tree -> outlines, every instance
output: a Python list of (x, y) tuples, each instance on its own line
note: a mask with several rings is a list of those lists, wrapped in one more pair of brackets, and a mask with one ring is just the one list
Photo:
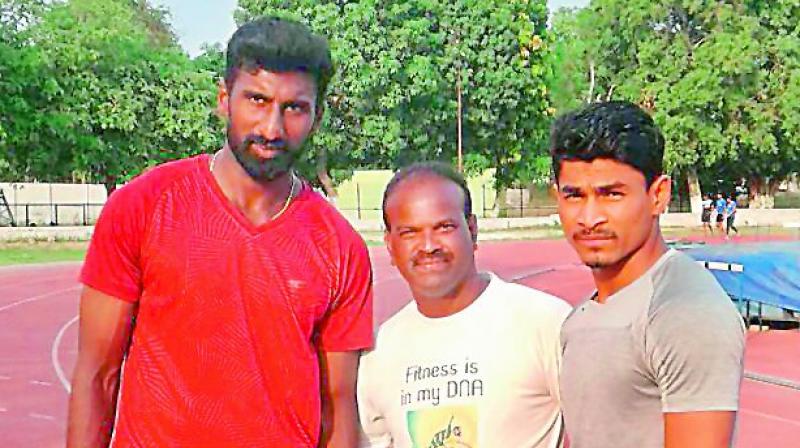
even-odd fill
[(519, 179), (532, 176), (541, 168), (536, 156), (542, 154), (549, 116), (543, 63), (546, 8), (544, 1), (436, 0), (380, 1), (375, 0), (339, 1), (301, 0), (289, 3), (279, 0), (243, 0), (239, 2), (238, 20), (268, 14), (299, 18), (330, 40), (338, 74), (331, 86), (326, 125), (314, 138), (314, 155), (325, 162), (334, 179), (341, 178), (355, 167), (395, 168), (416, 160), (433, 159), (454, 160), (456, 155), (457, 129), (457, 84), (462, 86), (465, 164), (470, 171), (495, 167), (498, 185), (507, 185)]
[(146, 2), (127, 0), (73, 0), (50, 5), (35, 24), (29, 28), (28, 49), (34, 49), (38, 57), (30, 59), (39, 64), (27, 71), (39, 75), (27, 80), (19, 75), (17, 89), (29, 106), (12, 117), (13, 133), (14, 164), (25, 178), (48, 181), (75, 179), (104, 183), (110, 194), (117, 184), (135, 175), (147, 166), (216, 147), (220, 143), (212, 109), (216, 74), (195, 66), (177, 46), (167, 24), (158, 22), (164, 18), (163, 11), (148, 9)]
[(698, 193), (697, 183), (706, 173), (721, 172), (728, 178), (744, 177), (749, 179), (754, 190), (769, 194), (771, 188), (798, 166), (796, 81), (797, 77), (800, 7), (792, 0), (769, 2), (755, 0), (731, 2), (621, 0), (594, 0), (587, 10), (590, 26), (581, 30), (586, 50), (583, 57), (596, 61), (596, 90), (639, 103), (651, 111), (664, 132), (667, 143), (666, 165), (675, 175), (688, 177)]

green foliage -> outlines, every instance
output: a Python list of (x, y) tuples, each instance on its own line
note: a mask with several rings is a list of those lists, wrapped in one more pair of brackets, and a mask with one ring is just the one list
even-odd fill
[(542, 154), (549, 120), (547, 90), (544, 81), (544, 43), (546, 8), (543, 0), (497, 2), (490, 0), (320, 1), (240, 0), (239, 21), (259, 15), (275, 15), (299, 18), (329, 39), (339, 73), (331, 85), (326, 123), (314, 140), (314, 155), (322, 154), (335, 177), (340, 171), (359, 167), (394, 168), (419, 160), (434, 159), (455, 161), (457, 146), (457, 85), (460, 79), (464, 107), (463, 124), (465, 162), (470, 172), (496, 167), (498, 183), (506, 185), (519, 177), (533, 177), (536, 155)]
[(693, 169), (732, 179), (743, 177), (757, 180), (767, 178), (774, 183), (800, 168), (800, 89), (800, 5), (795, 0), (720, 2), (693, 0), (594, 0), (588, 9), (569, 19), (580, 25), (574, 34), (582, 41), (573, 45), (582, 64), (596, 64), (596, 86), (594, 99), (608, 95), (637, 102), (650, 110), (665, 133), (667, 144), (667, 165), (673, 172), (680, 173)]
[(13, 30), (18, 36), (17, 45), (0, 45), (0, 56), (4, 62), (0, 69), (0, 108), (5, 112), (0, 119), (0, 146), (7, 155), (7, 172), (14, 173), (16, 180), (55, 181), (73, 179), (104, 183), (111, 192), (116, 183), (129, 179), (147, 166), (217, 147), (219, 143), (218, 126), (212, 112), (216, 74), (192, 62), (179, 50), (169, 26), (163, 23), (164, 11), (149, 8), (145, 2), (130, 0), (73, 0), (40, 7), (38, 18), (22, 30)]

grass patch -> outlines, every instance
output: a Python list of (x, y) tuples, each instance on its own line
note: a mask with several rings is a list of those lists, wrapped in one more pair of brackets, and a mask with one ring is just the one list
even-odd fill
[(41, 242), (37, 243), (4, 243), (0, 244), (0, 266), (39, 263), (71, 261), (79, 261), (83, 260), (88, 246), (88, 242)]

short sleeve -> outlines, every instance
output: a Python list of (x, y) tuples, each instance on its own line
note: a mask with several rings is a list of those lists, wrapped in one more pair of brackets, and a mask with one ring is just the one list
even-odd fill
[(142, 204), (143, 198), (137, 196), (135, 190), (131, 190), (130, 186), (125, 186), (114, 192), (104, 206), (95, 226), (91, 242), (79, 278), (80, 282), (105, 294), (130, 302), (138, 301), (142, 289), (140, 252), (146, 217)]
[(392, 438), (387, 426), (386, 418), (376, 403), (380, 390), (373, 387), (376, 371), (374, 367), (376, 352), (362, 354), (359, 366), (357, 385), (357, 397), (360, 425), (359, 448), (388, 448), (392, 446)]
[(344, 250), (340, 257), (337, 289), (327, 315), (320, 325), (318, 342), (321, 349), (325, 351), (339, 352), (360, 350), (372, 347), (373, 337), (372, 305), (373, 301), (372, 278), (372, 271), (367, 248), (363, 241), (354, 231), (350, 230), (352, 234), (345, 236)]
[(739, 392), (742, 375), (745, 338), (743, 320), (725, 295), (707, 294), (664, 305), (652, 316), (646, 331), (646, 342), (652, 370), (661, 391), (663, 412), (732, 411), (738, 410)]
[(566, 319), (572, 312), (572, 307), (559, 299), (558, 305), (554, 307), (554, 316), (550, 319), (553, 326), (552, 335), (552, 341), (547, 348), (546, 354), (549, 361), (546, 366), (548, 374), (548, 385), (550, 392), (556, 399), (560, 405), (561, 401), (560, 390), (560, 374), (562, 366), (562, 350), (561, 329)]

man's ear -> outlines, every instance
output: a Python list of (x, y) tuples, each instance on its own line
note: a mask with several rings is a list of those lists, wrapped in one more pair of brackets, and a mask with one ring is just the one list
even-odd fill
[(477, 243), (478, 231), (478, 225), (476, 216), (472, 213), (467, 219), (467, 223), (471, 236), (474, 245), (478, 244)]
[(318, 130), (321, 125), (324, 116), (325, 106), (324, 100), (322, 101), (316, 106), (314, 122), (312, 126), (311, 132), (314, 133)]
[(652, 215), (657, 216), (663, 214), (668, 208), (671, 198), (671, 192), (672, 182), (670, 177), (666, 175), (661, 175), (654, 180), (649, 189), (649, 194), (652, 204)]
[(390, 234), (390, 230), (387, 228), (384, 232), (384, 241), (385, 247), (386, 247), (389, 254), (390, 259), (390, 263), (392, 266), (396, 266), (395, 262), (394, 261), (394, 257), (391, 246), (389, 240)]
[(229, 94), (226, 83), (224, 79), (220, 79), (218, 82), (217, 103), (216, 109), (215, 111), (218, 117), (223, 120), (227, 120), (229, 113)]

